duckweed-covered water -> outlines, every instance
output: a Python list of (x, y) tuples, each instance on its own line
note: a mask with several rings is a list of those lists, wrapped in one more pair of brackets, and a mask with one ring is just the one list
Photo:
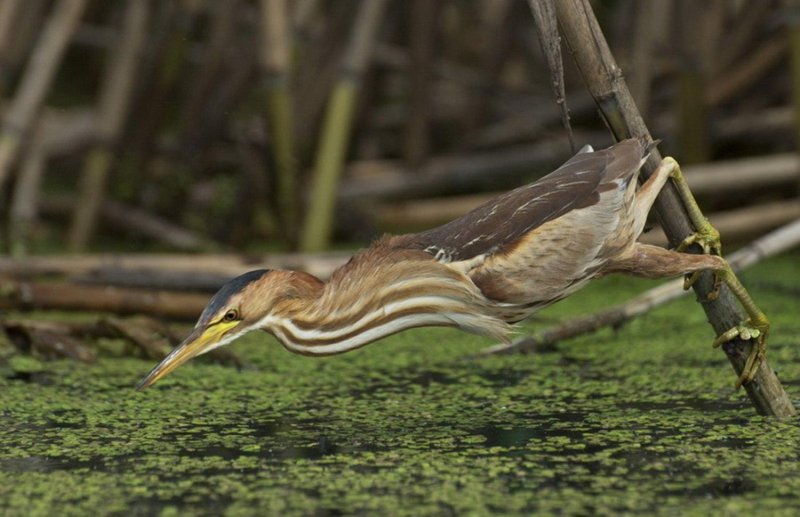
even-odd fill
[[(234, 346), (252, 367), (244, 370), (200, 363), (188, 364), (147, 392), (134, 392), (133, 385), (154, 365), (149, 361), (117, 357), (115, 343), (98, 342), (103, 358), (94, 365), (16, 357), (0, 369), (0, 515), (333, 515), (345, 513), (411, 515), (571, 513), (583, 514), (631, 512), (678, 514), (792, 513), (800, 509), (800, 426), (797, 421), (780, 422), (756, 416), (742, 393), (732, 391), (734, 376), (722, 352), (710, 349), (711, 331), (697, 305), (688, 297), (640, 318), (619, 331), (608, 330), (532, 355), (472, 359), (488, 341), (445, 329), (410, 331), (344, 356), (316, 359), (292, 356), (266, 335), (249, 336)], [(794, 254), (764, 264), (743, 276), (775, 323), (768, 354), (794, 399), (800, 398), (800, 255)], [(536, 328), (622, 300), (654, 283), (612, 277), (549, 310), (527, 328)]]

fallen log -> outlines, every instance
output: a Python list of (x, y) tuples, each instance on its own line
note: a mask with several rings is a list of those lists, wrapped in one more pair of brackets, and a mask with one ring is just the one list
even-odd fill
[[(153, 360), (161, 360), (183, 339), (184, 335), (161, 321), (145, 316), (137, 316), (132, 318), (103, 317), (90, 321), (66, 322), (27, 320), (0, 320), (0, 339), (5, 334), (16, 349), (25, 354), (40, 356), (49, 359), (66, 358), (87, 363), (96, 362), (97, 356), (94, 351), (84, 343), (88, 341), (100, 338), (124, 340), (128, 345), (125, 355), (133, 355)], [(245, 365), (230, 349), (220, 348), (208, 352), (207, 357), (214, 362), (231, 365), (241, 368)]]
[(0, 331), (4, 332), (13, 346), (24, 353), (31, 355), (36, 355), (48, 358), (67, 358), (86, 363), (92, 363), (96, 361), (96, 356), (93, 351), (84, 345), (81, 339), (75, 337), (71, 326), (67, 324), (51, 322), (11, 321), (0, 321)]
[[(380, 229), (394, 233), (401, 233), (417, 231), (441, 225), (458, 217), (494, 198), (498, 193), (493, 193), (394, 203), (379, 205), (372, 209), (376, 226)], [(766, 203), (737, 209), (710, 214), (709, 219), (719, 229), (726, 242), (740, 242), (786, 223), (798, 217), (800, 213), (800, 200), (785, 200)], [(642, 236), (642, 242), (666, 246), (667, 240), (663, 232), (658, 228)]]
[[(488, 123), (483, 127), (477, 128), (474, 137), (467, 137), (462, 148), (471, 149), (485, 149), (500, 148), (511, 145), (540, 140), (547, 128), (558, 122), (561, 115), (558, 109), (552, 109), (552, 101), (548, 98), (546, 103), (538, 99), (531, 101), (531, 107), (514, 111), (504, 118), (496, 122)], [(569, 92), (568, 96), (570, 100), (570, 118), (584, 118), (594, 113), (596, 106), (594, 99), (582, 92)]]
[[(684, 167), (684, 173), (693, 193), (699, 196), (717, 196), (754, 189), (766, 190), (794, 184), (800, 176), (800, 157), (795, 153), (783, 153), (768, 156), (722, 161)], [(449, 221), (503, 193), (495, 191), (486, 193), (429, 199), (389, 202), (376, 205), (373, 209), (378, 227), (406, 231), (432, 227)], [(379, 178), (362, 181), (360, 188), (355, 181), (348, 185), (356, 191), (360, 189), (369, 190), (380, 199), (386, 194), (388, 198), (403, 197), (414, 190), (419, 196), (437, 191), (437, 181), (415, 176), (415, 182), (409, 182), (407, 174), (387, 168), (384, 173), (378, 172)], [(434, 172), (430, 173), (449, 177), (452, 182), (457, 175), (455, 163), (452, 172)], [(395, 183), (395, 176), (405, 182), (405, 187), (392, 187)], [(537, 171), (530, 169), (527, 176), (520, 176), (518, 185)], [(788, 216), (772, 227), (794, 218)], [(421, 184), (426, 182), (430, 188), (427, 193)], [(379, 181), (385, 181), (382, 194), (380, 185)]]
[[(109, 224), (134, 234), (143, 235), (183, 251), (195, 251), (212, 248), (213, 244), (203, 237), (162, 218), (132, 206), (109, 200), (104, 200), (100, 207), (100, 212), (105, 224)], [(42, 212), (61, 215), (72, 213), (76, 202), (73, 196), (48, 196), (43, 198), (41, 204)]]
[(782, 153), (766, 156), (761, 156), (693, 165), (684, 167), (684, 173), (692, 191), (699, 196), (710, 196), (751, 189), (763, 189), (790, 184), (795, 181), (800, 174), (800, 158), (797, 153)]
[(0, 281), (0, 311), (54, 310), (73, 311), (108, 312), (119, 314), (147, 314), (171, 319), (191, 321), (197, 318), (208, 301), (208, 296), (204, 294), (178, 293), (166, 291), (157, 291), (60, 283)]
[[(768, 231), (794, 220), (800, 218), (800, 199), (784, 201), (778, 201), (722, 212), (710, 214), (708, 218), (719, 231), (724, 242), (741, 242)], [(640, 240), (646, 243), (667, 246), (667, 239), (662, 229), (658, 228), (643, 235)]]
[(764, 76), (769, 69), (777, 65), (788, 52), (787, 40), (784, 34), (778, 34), (741, 59), (737, 60), (736, 65), (728, 69), (713, 80), (706, 92), (706, 103), (710, 106), (723, 104), (734, 98)]
[[(409, 181), (409, 172), (398, 163), (384, 161), (376, 163), (356, 163), (348, 166), (347, 180), (343, 181), (337, 197), (338, 204), (347, 204), (366, 199), (372, 200), (405, 199), (416, 197), (427, 197), (451, 193), (462, 193), (482, 188), (505, 188), (519, 185), (531, 179), (539, 171), (546, 171), (561, 160), (568, 153), (569, 145), (565, 136), (542, 141), (538, 144), (511, 146), (499, 151), (431, 158), (426, 165), (413, 174), (414, 181)], [(576, 135), (576, 141), (581, 142), (589, 140), (585, 134)]]
[(233, 276), (229, 274), (211, 273), (192, 271), (167, 271), (155, 269), (131, 269), (105, 268), (101, 267), (84, 274), (74, 276), (70, 278), (74, 283), (84, 284), (147, 289), (155, 289), (181, 291), (190, 291), (210, 293), (216, 292), (222, 285)]
[[(316, 254), (273, 254), (261, 256), (249, 256), (234, 254), (90, 254), (47, 256), (35, 256), (18, 259), (0, 257), (0, 277), (20, 279), (47, 276), (85, 277), (111, 275), (116, 271), (133, 274), (148, 275), (157, 280), (166, 275), (180, 276), (185, 275), (216, 275), (229, 278), (254, 269), (290, 269), (306, 271), (321, 278), (327, 278), (334, 269), (344, 263), (353, 252), (327, 252)], [(178, 281), (173, 281), (172, 288), (177, 288)]]

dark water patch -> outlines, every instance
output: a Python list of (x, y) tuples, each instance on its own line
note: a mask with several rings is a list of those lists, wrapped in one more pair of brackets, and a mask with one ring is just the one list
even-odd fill
[(727, 437), (719, 439), (703, 442), (707, 445), (711, 447), (739, 450), (750, 449), (756, 445), (756, 441), (749, 438), (744, 438)]
[(514, 387), (531, 377), (532, 372), (530, 371), (508, 368), (501, 368), (494, 370), (483, 370), (476, 373), (479, 377), (488, 381), (495, 387)]
[(405, 378), (400, 381), (406, 384), (415, 385), (425, 387), (437, 384), (442, 385), (454, 385), (460, 382), (459, 379), (441, 371), (424, 370), (409, 378)]
[(582, 442), (587, 431), (575, 429), (568, 424), (575, 422), (585, 422), (585, 416), (582, 412), (566, 412), (544, 415), (537, 415), (529, 421), (538, 425), (524, 425), (490, 424), (468, 430), (470, 434), (484, 437), (483, 446), (488, 447), (497, 447), (514, 448), (527, 446), (531, 441), (558, 438), (563, 438), (569, 441)]
[(395, 370), (373, 371), (363, 384), (349, 388), (348, 395), (355, 397), (371, 396), (377, 393), (406, 393), (414, 387), (421, 387), (426, 388), (438, 385), (452, 386), (460, 384), (461, 380), (453, 375), (440, 370), (415, 369), (413, 370)]
[(85, 469), (95, 469), (101, 462), (97, 460), (79, 460), (71, 458), (59, 458), (40, 456), (32, 456), (28, 457), (9, 458), (0, 460), (0, 471), (5, 471), (14, 473), (37, 472), (41, 473), (67, 470), (70, 471)]
[(752, 480), (746, 477), (735, 477), (731, 479), (722, 479), (714, 481), (697, 489), (697, 494), (708, 494), (719, 497), (730, 496), (738, 496), (756, 490), (757, 484)]
[(537, 438), (542, 439), (546, 434), (545, 430), (540, 428), (524, 427), (505, 428), (494, 426), (484, 426), (471, 431), (472, 434), (481, 436), (485, 439), (483, 445), (487, 447), (504, 447), (508, 448), (523, 447), (532, 439)]
[(668, 496), (678, 496), (692, 498), (714, 498), (737, 497), (758, 491), (757, 483), (745, 475), (736, 475), (732, 477), (724, 479), (721, 478), (712, 480), (697, 487), (682, 489), (665, 490), (661, 491), (661, 495)]
[[(703, 412), (718, 412), (721, 416), (726, 415), (728, 416), (737, 414), (739, 411), (750, 410), (749, 404), (745, 399), (735, 400), (714, 399), (704, 398), (688, 398), (683, 401), (687, 406), (695, 410)], [(739, 422), (746, 423), (746, 419), (739, 419)]]
[(310, 459), (317, 459), (336, 454), (340, 449), (332, 440), (326, 436), (320, 436), (317, 441), (317, 444), (309, 447), (310, 451), (307, 448), (307, 455), (303, 457)]
[(46, 422), (43, 427), (47, 427), (61, 429), (76, 429), (84, 427), (86, 424), (86, 416), (83, 411), (75, 409), (57, 409), (52, 411), (47, 415)]
[(668, 411), (683, 410), (687, 407), (684, 401), (672, 399), (674, 400), (657, 401), (649, 400), (645, 401), (633, 400), (620, 401), (615, 404), (618, 408), (625, 409), (631, 409), (639, 411)]
[[(160, 498), (155, 496), (134, 498), (130, 505), (130, 513), (124, 512), (126, 516), (130, 515), (143, 517), (157, 515), (222, 515), (235, 501), (234, 497), (221, 495), (211, 490), (205, 490), (201, 482), (192, 487), (189, 497), (185, 494), (169, 497)], [(199, 492), (196, 496), (191, 493), (195, 491)]]
[(8, 381), (39, 385), (42, 386), (53, 386), (54, 381), (51, 375), (45, 372), (10, 371), (5, 377)]
[(297, 426), (299, 422), (296, 420), (290, 419), (272, 420), (253, 418), (249, 418), (244, 424), (252, 436), (258, 438), (275, 437), (280, 431), (288, 426)]
[(622, 409), (633, 409), (639, 411), (655, 411), (659, 412), (678, 411), (685, 411), (689, 410), (707, 413), (717, 413), (721, 415), (729, 415), (734, 411), (747, 409), (747, 403), (742, 401), (729, 401), (723, 400), (686, 397), (666, 400), (626, 400), (617, 402), (616, 406)]

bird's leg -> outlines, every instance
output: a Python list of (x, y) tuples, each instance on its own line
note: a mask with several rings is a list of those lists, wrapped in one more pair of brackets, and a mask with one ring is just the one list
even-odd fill
[(741, 324), (726, 331), (715, 339), (713, 346), (717, 347), (738, 337), (743, 340), (755, 339), (755, 343), (736, 384), (736, 388), (752, 380), (765, 356), (766, 346), (766, 340), (770, 328), (770, 324), (765, 314), (760, 309), (741, 283), (729, 264), (725, 262), (724, 268), (715, 272), (716, 278), (721, 279), (737, 298), (748, 314), (748, 319)]
[(754, 344), (736, 384), (736, 388), (752, 380), (765, 356), (766, 348), (766, 341), (770, 328), (770, 324), (766, 316), (756, 304), (745, 288), (741, 283), (726, 260), (723, 268), (714, 270), (715, 278), (725, 283), (738, 300), (747, 313), (748, 317), (744, 322), (724, 332), (714, 340), (713, 346), (718, 347), (738, 337), (743, 340), (754, 339)]
[[(766, 340), (769, 330), (769, 322), (766, 316), (755, 303), (727, 262), (725, 262), (724, 267), (714, 270), (714, 288), (708, 296), (709, 301), (718, 298), (721, 282), (725, 283), (737, 298), (747, 313), (749, 318), (744, 323), (721, 334), (714, 342), (715, 347), (739, 337), (744, 340), (755, 339), (755, 344), (737, 383), (737, 387), (752, 380), (765, 354)], [(691, 222), (695, 229), (695, 233), (686, 238), (677, 248), (679, 252), (694, 244), (699, 245), (705, 254), (721, 255), (720, 234), (702, 213), (681, 171), (679, 164), (670, 156), (661, 161), (671, 167), (671, 176)], [(688, 290), (697, 280), (701, 272), (697, 271), (687, 276), (684, 286)]]
[(738, 337), (744, 340), (755, 339), (753, 350), (748, 358), (736, 384), (737, 387), (752, 380), (764, 356), (766, 338), (769, 331), (769, 322), (740, 282), (726, 260), (719, 256), (708, 254), (693, 254), (670, 250), (637, 242), (627, 255), (611, 262), (605, 272), (622, 272), (648, 278), (661, 278), (677, 276), (710, 270), (730, 288), (748, 314), (748, 319), (743, 323), (724, 332), (715, 339), (712, 346), (717, 347)]
[[(667, 157), (662, 160), (662, 165), (667, 167), (692, 224), (696, 232), (688, 236), (677, 246), (676, 251), (682, 252), (692, 245), (699, 245), (705, 254), (722, 255), (722, 249), (719, 231), (714, 227), (702, 213), (683, 175), (679, 165), (672, 157)], [(721, 279), (720, 275), (715, 275), (714, 288), (708, 296), (709, 301), (718, 298)], [(702, 272), (698, 271), (686, 276), (684, 289), (689, 289), (697, 280)]]

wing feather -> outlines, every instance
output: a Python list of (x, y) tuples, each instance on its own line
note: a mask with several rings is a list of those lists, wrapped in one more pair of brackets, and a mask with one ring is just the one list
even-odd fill
[(573, 210), (591, 206), (598, 202), (600, 193), (612, 187), (624, 187), (635, 179), (647, 149), (646, 144), (637, 139), (630, 139), (600, 151), (578, 153), (555, 171), (533, 183), (508, 192), (474, 209), (465, 215), (439, 227), (418, 234), (395, 237), (392, 247), (424, 250), (442, 262), (463, 261), (485, 254), (490, 254), (513, 243), (532, 230)]

